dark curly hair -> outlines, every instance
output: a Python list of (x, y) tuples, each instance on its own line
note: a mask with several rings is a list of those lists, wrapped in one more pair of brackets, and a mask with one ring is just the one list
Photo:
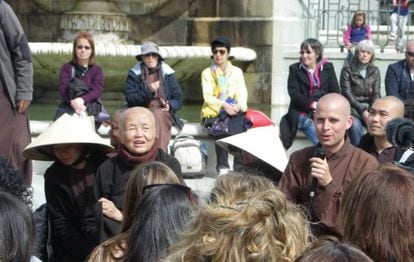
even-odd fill
[(6, 192), (16, 197), (21, 200), (30, 207), (32, 206), (32, 192), (31, 188), (26, 185), (24, 181), (23, 177), (20, 172), (16, 171), (10, 164), (8, 160), (0, 156), (0, 192)]

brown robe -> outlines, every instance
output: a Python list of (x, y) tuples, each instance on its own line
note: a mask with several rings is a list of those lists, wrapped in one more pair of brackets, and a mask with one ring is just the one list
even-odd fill
[[(367, 171), (374, 169), (378, 163), (374, 157), (360, 149), (351, 145), (348, 139), (347, 139), (341, 149), (327, 159), (333, 179), (331, 183), (324, 187), (317, 185), (316, 192), (310, 210), (312, 216), (312, 220), (320, 223), (311, 225), (313, 233), (317, 236), (324, 235), (330, 235), (341, 236), (341, 227), (338, 218), (344, 187), (355, 177)], [(280, 190), (285, 193), (290, 200), (305, 207), (309, 205), (310, 191), (313, 177), (309, 174), (311, 169), (309, 160), (312, 156), (315, 146), (311, 146), (297, 151), (292, 154), (283, 175), (282, 176), (279, 183)]]

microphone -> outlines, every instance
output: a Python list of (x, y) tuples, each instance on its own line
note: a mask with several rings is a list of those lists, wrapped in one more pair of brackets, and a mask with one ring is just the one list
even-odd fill
[(387, 123), (386, 130), (386, 135), (387, 139), (390, 143), (398, 148), (406, 149), (408, 148), (412, 148), (414, 144), (414, 122), (408, 119), (400, 118), (396, 118), (391, 120)]
[[(315, 195), (318, 182), (317, 178), (313, 177), (310, 189), (309, 197), (311, 202), (312, 200)], [(323, 149), (320, 145), (318, 145), (313, 152), (312, 157), (319, 157), (317, 158), (323, 159), (326, 157), (325, 153)]]

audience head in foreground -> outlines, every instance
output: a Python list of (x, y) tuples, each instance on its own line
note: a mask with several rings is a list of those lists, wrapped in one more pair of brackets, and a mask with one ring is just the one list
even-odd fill
[(414, 261), (414, 180), (414, 176), (407, 171), (392, 164), (387, 163), (379, 166), (375, 170), (361, 175), (352, 181), (345, 190), (341, 210), (341, 215), (343, 222), (343, 232), (344, 240), (352, 243), (358, 246), (365, 252), (375, 261)]
[(34, 223), (31, 210), (21, 200), (5, 192), (0, 192), (0, 261), (5, 262), (29, 262), (31, 259), (34, 241), (34, 237), (35, 233), (34, 228)]
[(315, 262), (319, 261), (330, 262), (374, 262), (366, 254), (356, 247), (352, 245), (344, 243), (341, 243), (336, 240), (331, 239), (329, 240), (325, 240), (317, 243), (304, 252), (300, 257), (295, 260), (295, 262)]
[[(256, 185), (270, 188), (259, 191), (247, 191), (243, 193), (235, 188), (236, 195), (240, 193), (240, 198), (231, 200), (223, 199), (228, 196), (219, 194), (213, 197), (215, 201), (201, 209), (199, 215), (195, 218), (191, 231), (185, 234), (182, 241), (172, 247), (166, 261), (277, 261), (287, 261), (292, 260), (307, 248), (309, 239), (309, 231), (308, 226), (302, 214), (295, 205), (287, 201), (283, 193), (271, 186), (263, 184), (258, 180)], [(224, 179), (229, 178), (228, 174)]]
[[(138, 193), (136, 189), (132, 194), (127, 191), (126, 199), (135, 193), (135, 200), (141, 199), (138, 195), (142, 194), (142, 200), (139, 200), (139, 204), (134, 202), (134, 197), (131, 201), (126, 200), (125, 204), (128, 205), (130, 210), (125, 213), (126, 217), (123, 226), (122, 233), (108, 240), (96, 248), (92, 253), (89, 261), (112, 261), (116, 260), (129, 261), (158, 261), (169, 246), (179, 240), (179, 233), (189, 227), (193, 210), (197, 205), (196, 200), (193, 196), (191, 189), (178, 183), (176, 184), (148, 184), (142, 188), (142, 193)], [(128, 181), (128, 189), (136, 184), (137, 180), (133, 178)], [(136, 205), (136, 210), (130, 209)], [(178, 182), (178, 177), (174, 179)]]

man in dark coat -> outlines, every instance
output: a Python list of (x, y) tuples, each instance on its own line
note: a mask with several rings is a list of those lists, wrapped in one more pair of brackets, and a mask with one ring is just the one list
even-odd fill
[(389, 96), (391, 95), (397, 97), (404, 102), (405, 106), (405, 117), (414, 120), (414, 91), (413, 87), (414, 83), (413, 79), (414, 71), (414, 40), (412, 40), (407, 43), (405, 50), (405, 59), (399, 61), (394, 63), (390, 64), (387, 69), (385, 79), (385, 85), (386, 95)]
[(395, 147), (387, 137), (387, 126), (390, 121), (397, 118), (402, 118), (404, 115), (404, 103), (396, 97), (392, 96), (385, 96), (387, 97), (380, 98), (375, 101), (369, 110), (368, 123), (368, 133), (363, 136), (358, 147), (373, 155), (377, 159), (379, 163), (385, 163), (389, 162), (393, 163), (395, 161), (404, 163), (411, 167), (414, 162), (414, 155), (412, 150), (410, 149), (406, 151), (404, 149)]

